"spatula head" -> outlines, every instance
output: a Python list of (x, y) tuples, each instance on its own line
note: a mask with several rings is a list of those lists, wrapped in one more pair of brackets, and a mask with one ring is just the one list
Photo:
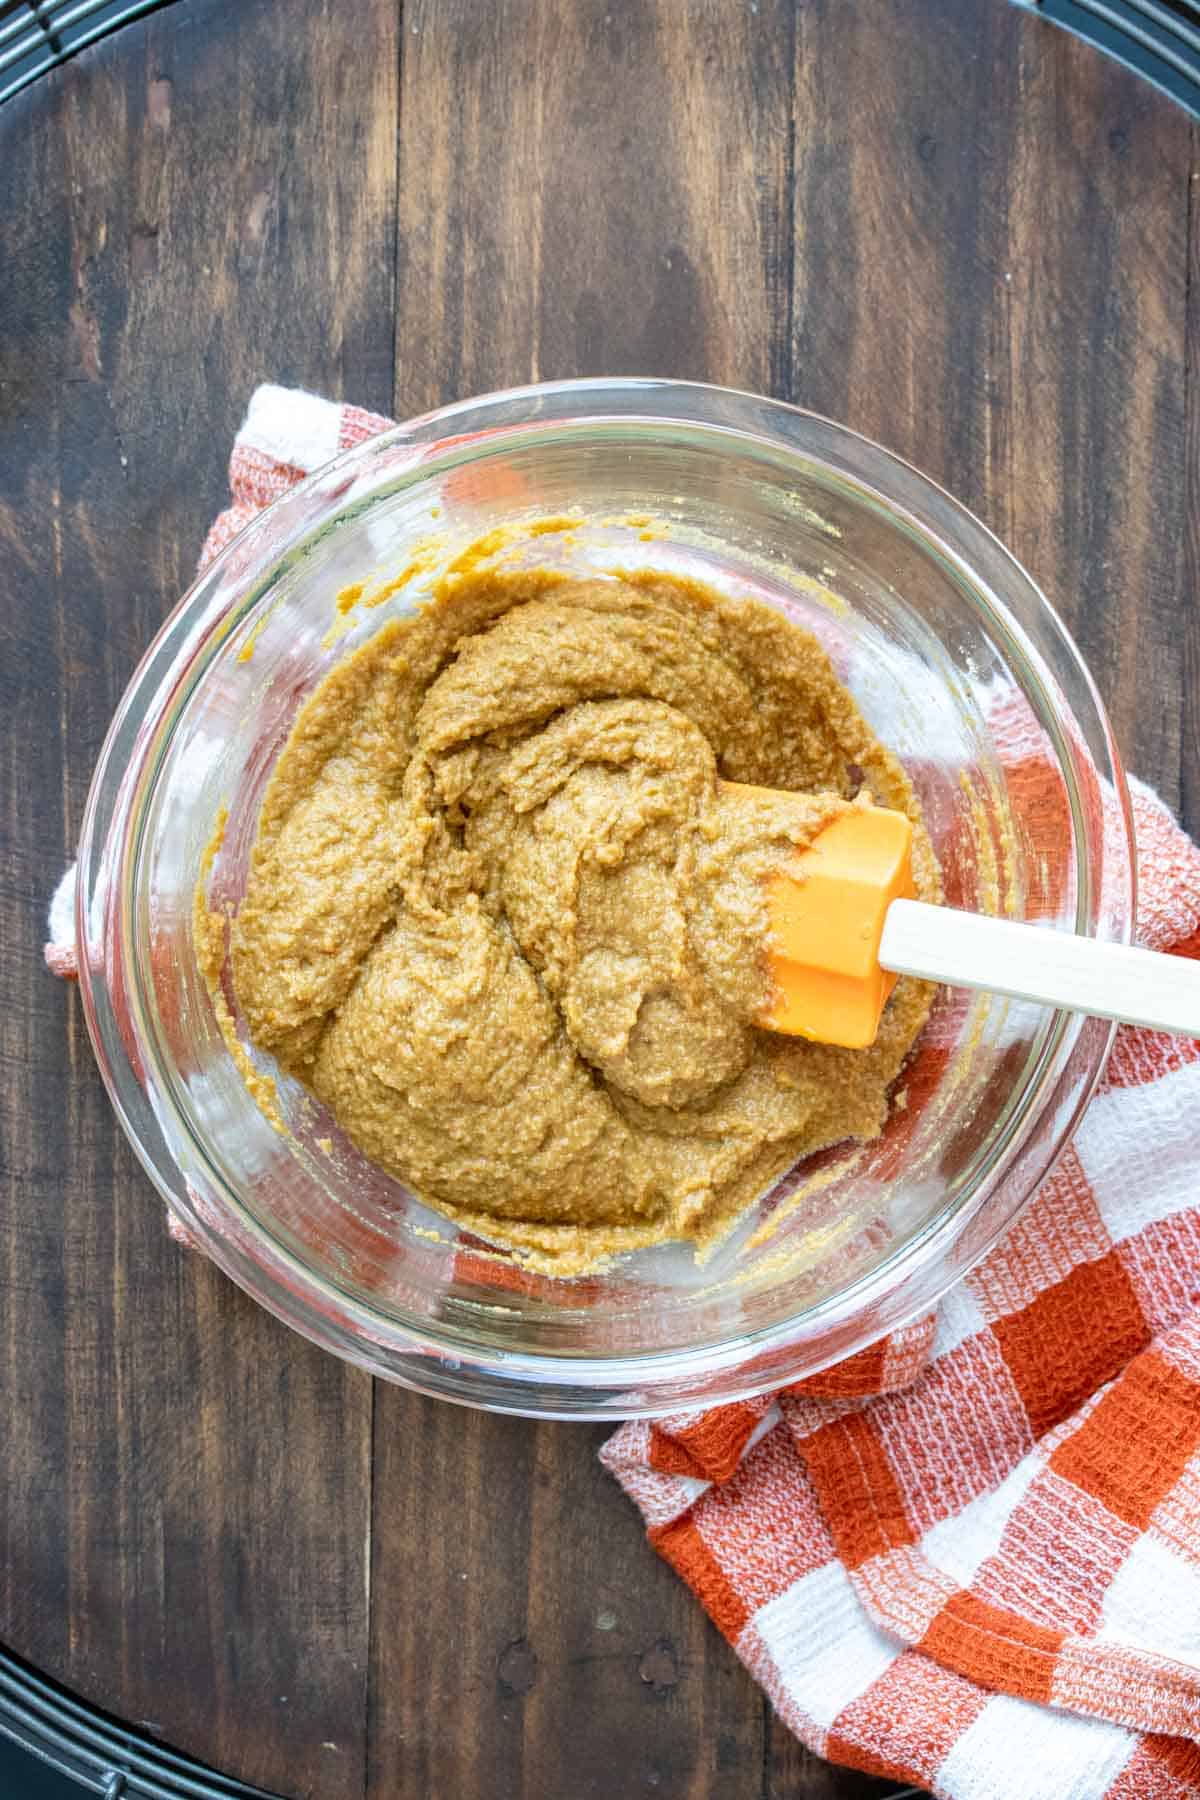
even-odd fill
[(759, 1022), (769, 1029), (849, 1048), (865, 1048), (874, 1043), (882, 1011), (897, 978), (879, 965), (878, 952), (887, 910), (894, 898), (914, 898), (911, 821), (901, 812), (864, 804), (840, 816), (766, 881), (770, 931), (767, 958), (775, 992)]

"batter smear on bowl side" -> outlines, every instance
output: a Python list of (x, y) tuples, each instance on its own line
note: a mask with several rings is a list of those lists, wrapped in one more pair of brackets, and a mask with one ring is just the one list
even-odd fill
[[(315, 1093), (365, 1154), (443, 1213), (555, 1274), (579, 1274), (626, 1250), (676, 1238), (710, 1243), (798, 1157), (841, 1140), (875, 1138), (886, 1121), (889, 1091), (928, 1013), (931, 989), (902, 978), (869, 1050), (848, 1050), (775, 1035), (752, 1024), (766, 998), (764, 874), (793, 846), (805, 846), (862, 791), (914, 819), (917, 893), (936, 900), (940, 878), (910, 783), (896, 758), (872, 735), (816, 639), (774, 609), (655, 571), (592, 579), (476, 563), (466, 557), (418, 615), (389, 624), (325, 678), (301, 711), (264, 794), (246, 894), (233, 922), (230, 947), (235, 994), (252, 1040)], [(724, 788), (724, 781), (792, 791), (784, 808)]]

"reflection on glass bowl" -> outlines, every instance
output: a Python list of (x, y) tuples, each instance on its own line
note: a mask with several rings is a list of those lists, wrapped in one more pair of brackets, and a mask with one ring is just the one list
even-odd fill
[(572, 531), (531, 539), (529, 554), (578, 573), (658, 565), (782, 608), (822, 640), (872, 728), (902, 759), (919, 793), (951, 903), (1118, 941), (1128, 938), (1134, 903), (1126, 793), (1106, 718), (1078, 654), (1037, 588), (991, 535), (947, 495), (882, 449), (827, 421), (760, 398), (687, 384), (620, 380), (559, 384), (490, 396), (422, 418), (345, 455), (271, 507), (223, 552), (180, 603), (136, 673), (100, 758), (84, 823), (78, 897), (84, 1006), (99, 1061), (124, 1126), (161, 1193), (202, 1247), (263, 1305), (319, 1343), (387, 1377), (473, 1405), (556, 1416), (628, 1416), (731, 1398), (809, 1375), (927, 1308), (996, 1239), (1047, 1170), (1099, 1076), (1111, 1028), (1011, 1001), (942, 990), (880, 1140), (830, 1149), (789, 1171), (703, 1263), (683, 1244), (637, 1252), (587, 1279), (551, 1280), (460, 1232), (362, 1156), (302, 1086), (279, 1077), (282, 1134), (255, 1104), (223, 1038), (196, 956), (192, 901), (219, 810), (228, 809), (216, 897), (237, 906), (264, 784), (301, 704), (337, 660), (429, 593), (439, 552), (378, 607), (350, 609), (331, 632), (335, 594), (354, 583), (376, 586), (434, 543), (443, 559), (498, 524), (572, 512)]

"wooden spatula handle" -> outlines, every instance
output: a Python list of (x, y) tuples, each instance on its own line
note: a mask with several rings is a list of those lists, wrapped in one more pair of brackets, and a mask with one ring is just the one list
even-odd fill
[(1189, 1036), (1200, 1037), (1200, 962), (1095, 940), (1051, 929), (934, 906), (919, 901), (895, 900), (888, 909), (878, 956), (883, 968), (951, 985), (987, 991)]

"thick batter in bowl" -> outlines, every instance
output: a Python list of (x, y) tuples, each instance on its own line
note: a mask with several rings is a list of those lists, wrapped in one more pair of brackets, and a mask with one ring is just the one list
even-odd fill
[(219, 811), (228, 814), (211, 897), (237, 913), (264, 789), (303, 703), (332, 668), (421, 604), (452, 560), (490, 531), (554, 517), (564, 528), (529, 535), (525, 565), (585, 580), (634, 570), (774, 606), (816, 636), (872, 732), (900, 758), (928, 826), (950, 903), (1119, 940), (1130, 931), (1132, 882), (1124, 788), (1105, 719), (1077, 654), (1034, 586), (983, 527), (908, 467), (839, 427), (764, 400), (681, 384), (601, 382), (528, 390), (453, 407), (350, 453), (272, 508), (230, 547), (184, 599), (135, 677), (97, 770), (81, 848), (80, 915), (84, 1000), (101, 1064), (129, 1133), (162, 1192), (217, 1262), (280, 1316), (322, 1343), (392, 1378), (472, 1403), (529, 1412), (617, 1416), (733, 1396), (810, 1374), (927, 1306), (992, 1243), (1052, 1161), (1100, 1072), (1110, 1028), (986, 997), (941, 991), (879, 1139), (831, 1147), (785, 1170), (702, 1260), (683, 1242), (638, 1248), (598, 1274), (558, 1279), (432, 1212), (341, 1132), (310, 1091), (240, 1033), (232, 982), (209, 993), (192, 902)]
[(707, 1251), (774, 1179), (812, 1152), (878, 1136), (934, 990), (912, 979), (898, 984), (870, 1048), (851, 1049), (773, 1034), (757, 1024), (769, 1001), (767, 873), (865, 799), (913, 814), (917, 886), (936, 901), (937, 867), (904, 769), (869, 730), (816, 638), (777, 609), (656, 570), (582, 579), (527, 561), (556, 537), (569, 557), (576, 526), (567, 519), (509, 528), (454, 556), (429, 602), (410, 617), (393, 619), (328, 675), (301, 710), (264, 793), (245, 893), (227, 916), (198, 897), (214, 995), (229, 967), (234, 1004), (254, 1044), (310, 1089), (358, 1149), (442, 1214), (547, 1274), (598, 1273), (627, 1251), (685, 1239)]

